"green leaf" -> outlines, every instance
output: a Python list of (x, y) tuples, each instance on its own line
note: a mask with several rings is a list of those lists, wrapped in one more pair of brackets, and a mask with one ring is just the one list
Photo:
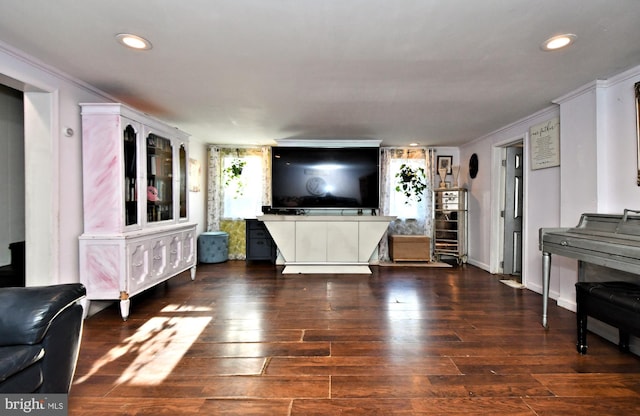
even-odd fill
[(398, 180), (396, 187), (396, 192), (401, 192), (406, 196), (405, 204), (409, 204), (412, 199), (418, 202), (422, 200), (422, 196), (427, 186), (426, 183), (425, 170), (421, 167), (415, 168), (403, 163), (395, 176)]

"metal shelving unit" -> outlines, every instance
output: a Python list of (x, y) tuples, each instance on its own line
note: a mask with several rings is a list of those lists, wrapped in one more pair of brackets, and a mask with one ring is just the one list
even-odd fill
[(467, 190), (463, 188), (434, 189), (434, 254), (436, 261), (440, 261), (444, 257), (452, 257), (457, 259), (458, 264), (467, 263)]

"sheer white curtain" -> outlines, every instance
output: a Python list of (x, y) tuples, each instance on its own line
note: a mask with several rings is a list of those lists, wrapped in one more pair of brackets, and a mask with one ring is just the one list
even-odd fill
[[(230, 258), (244, 258), (244, 238), (239, 227), (234, 227), (234, 223), (243, 222), (247, 214), (234, 212), (236, 206), (243, 208), (249, 203), (254, 216), (259, 214), (261, 205), (271, 205), (270, 176), (271, 149), (267, 147), (238, 149), (209, 146), (208, 151), (207, 190), (207, 231), (215, 231), (224, 229), (229, 231), (235, 243), (230, 245)], [(426, 148), (381, 148), (381, 162), (380, 207), (381, 215), (394, 215), (399, 218), (391, 223), (388, 229), (387, 234), (422, 235), (432, 236), (432, 193), (434, 152)], [(251, 200), (239, 204), (232, 201), (235, 194), (225, 189), (222, 173), (225, 163), (225, 158), (239, 158), (255, 161), (258, 157), (260, 167), (246, 181), (257, 187), (245, 188), (244, 194), (250, 196)], [(395, 190), (397, 183), (395, 175), (403, 162), (424, 169), (427, 176), (427, 186), (421, 202), (405, 204), (404, 196)], [(385, 235), (379, 246), (379, 260), (389, 261), (387, 235)]]
[(208, 146), (207, 182), (207, 231), (216, 231), (220, 230), (220, 224), (222, 205), (222, 174), (220, 148), (213, 146)]
[[(229, 259), (244, 259), (246, 255), (244, 239), (244, 218), (254, 218), (261, 213), (261, 205), (270, 205), (270, 158), (270, 148), (266, 146), (257, 148), (230, 148), (212, 146), (208, 148), (207, 191), (207, 231), (216, 231), (221, 230), (229, 232)], [(223, 171), (236, 159), (244, 160), (245, 164), (241, 178), (244, 186), (241, 194), (236, 192), (236, 183), (226, 186)]]
[[(432, 169), (433, 152), (426, 148), (398, 148), (382, 147), (381, 152), (381, 184), (380, 188), (381, 196), (381, 214), (397, 216), (396, 220), (391, 223), (379, 246), (379, 261), (389, 261), (388, 242), (387, 235), (432, 235), (432, 190), (433, 176)], [(402, 164), (407, 164), (415, 168), (420, 167), (425, 170), (427, 186), (421, 201), (407, 201), (402, 193), (395, 190), (398, 180), (395, 176)]]

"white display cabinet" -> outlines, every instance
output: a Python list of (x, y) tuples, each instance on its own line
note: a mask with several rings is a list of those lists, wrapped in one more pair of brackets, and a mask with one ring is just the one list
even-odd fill
[(187, 190), (188, 135), (180, 131), (121, 104), (91, 104), (82, 104), (83, 190), (84, 232), (79, 238), (81, 282), (87, 287), (87, 300), (120, 300), (121, 314), (125, 321), (129, 314), (130, 297), (139, 293), (186, 270), (191, 269), (191, 278), (195, 279), (196, 255), (196, 225), (189, 222)]

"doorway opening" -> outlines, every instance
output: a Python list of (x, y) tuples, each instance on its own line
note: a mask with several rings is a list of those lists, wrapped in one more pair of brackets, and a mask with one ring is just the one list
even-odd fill
[(496, 144), (493, 148), (492, 174), (497, 179), (492, 188), (491, 231), (491, 252), (490, 273), (503, 275), (520, 288), (525, 283), (522, 269), (524, 248), (526, 244), (526, 237), (524, 233), (526, 218), (526, 213), (524, 208), (526, 201), (524, 194), (526, 173), (525, 166), (525, 152), (524, 137), (518, 137)]
[(24, 120), (24, 101), (22, 92), (0, 83), (0, 211), (0, 276), (0, 287), (16, 287), (25, 286), (25, 207)]
[(23, 147), (24, 161), (23, 176), (24, 200), (23, 210), (24, 220), (24, 228), (25, 286), (36, 286), (57, 283), (59, 279), (59, 198), (58, 145), (57, 140), (59, 105), (58, 92), (56, 88), (50, 85), (36, 86), (0, 73), (0, 84), (21, 92), (23, 103), (22, 109), (23, 121)]
[(524, 150), (522, 142), (510, 145), (505, 148), (505, 157), (503, 160), (505, 180), (504, 181), (504, 203), (501, 215), (504, 223), (502, 264), (503, 274), (510, 275), (517, 283), (522, 283), (523, 228), (523, 202), (524, 180), (523, 156)]

